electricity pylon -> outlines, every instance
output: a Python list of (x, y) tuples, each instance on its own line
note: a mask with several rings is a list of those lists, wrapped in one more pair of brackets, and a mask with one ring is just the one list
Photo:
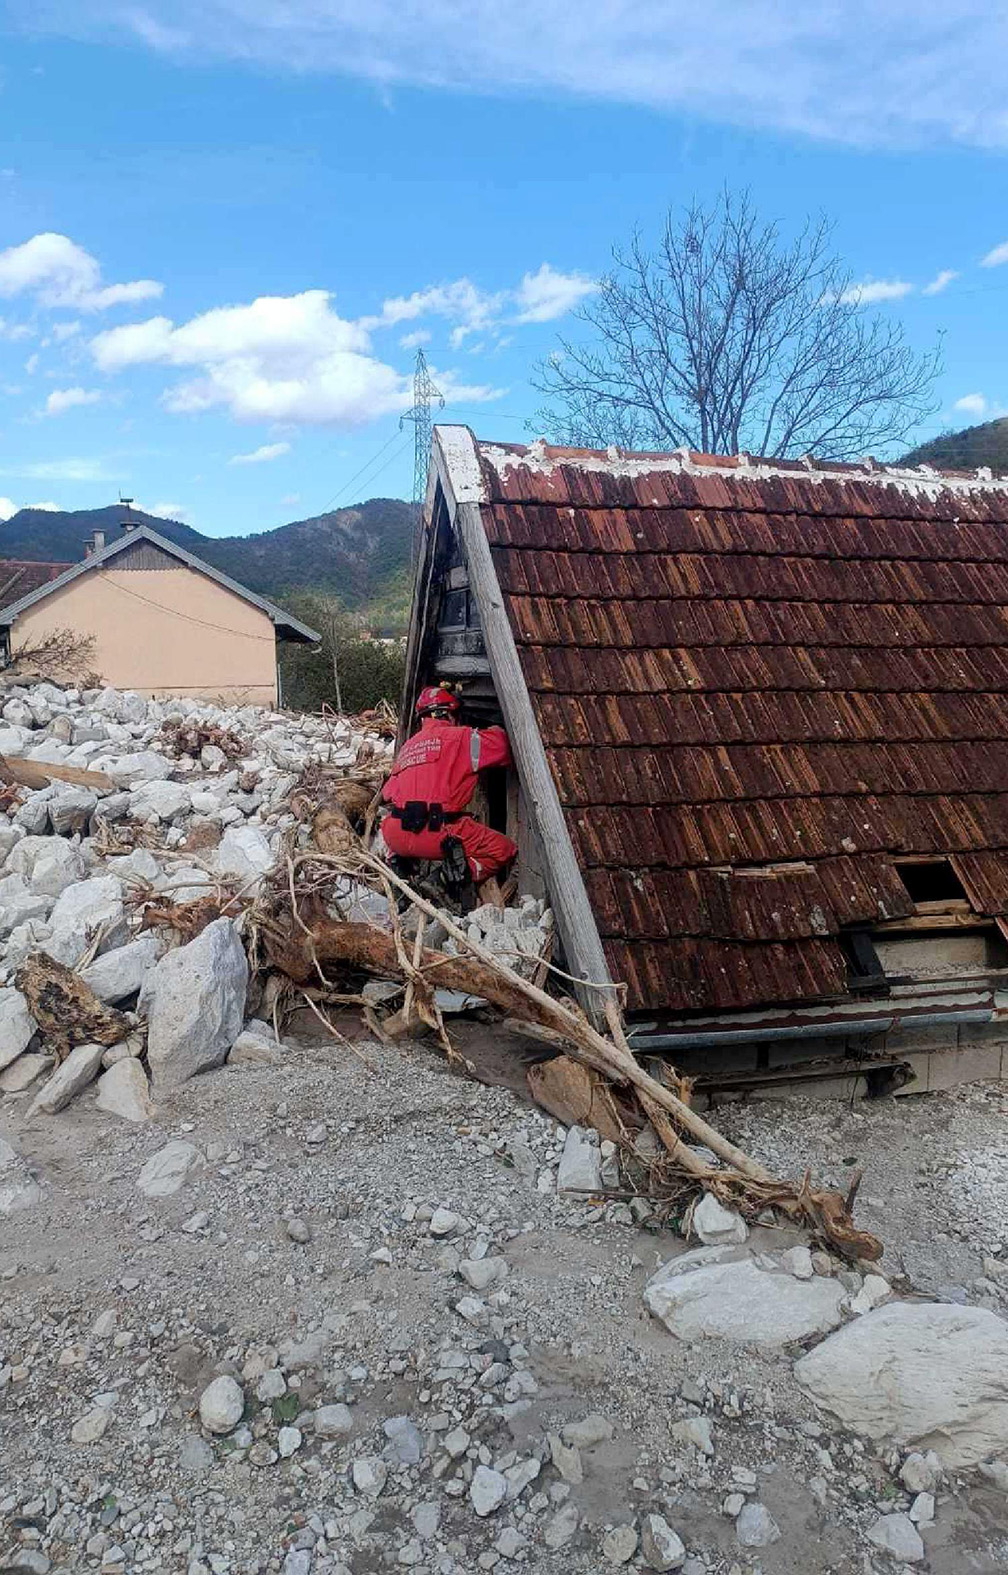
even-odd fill
[(414, 403), (400, 418), (400, 430), (406, 422), (413, 422), (415, 433), (413, 503), (415, 509), (414, 558), (419, 546), (422, 516), (426, 492), (432, 433), (431, 407), (443, 408), (445, 404), (444, 396), (431, 379), (423, 349), (418, 347), (414, 372), (413, 391)]

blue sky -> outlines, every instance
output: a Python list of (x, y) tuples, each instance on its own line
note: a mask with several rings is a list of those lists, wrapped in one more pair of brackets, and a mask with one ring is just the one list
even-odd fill
[(412, 481), (411, 431), (397, 432), (418, 336), (449, 400), (444, 419), (467, 421), (483, 436), (521, 440), (538, 400), (527, 378), (606, 265), (612, 241), (655, 229), (667, 204), (714, 197), (724, 182), (749, 188), (761, 212), (791, 228), (820, 210), (836, 220), (836, 245), (857, 280), (885, 286), (877, 310), (899, 314), (914, 346), (944, 345), (939, 411), (921, 436), (1000, 413), (1008, 404), (1008, 23), (968, 0), (943, 4), (852, 0), (808, 18), (770, 0), (713, 0), (700, 12), (675, 0), (515, 0), (511, 6), (418, 0), (407, 9), (389, 0), (150, 0), (0, 0), (0, 514), (19, 504), (100, 505), (127, 491), (146, 508), (175, 512), (211, 535), (257, 530), (376, 494), (408, 496)]

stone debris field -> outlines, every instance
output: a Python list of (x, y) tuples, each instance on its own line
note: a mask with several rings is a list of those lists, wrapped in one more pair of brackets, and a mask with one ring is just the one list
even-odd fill
[[(777, 1173), (798, 1177), (811, 1164), (838, 1189), (864, 1168), (857, 1220), (886, 1244), (880, 1263), (847, 1262), (771, 1214), (752, 1226), (709, 1192), (682, 1211), (627, 1192), (612, 1145), (588, 1129), (562, 1126), (511, 1087), (485, 1086), (447, 1064), (431, 1041), (378, 1042), (348, 1007), (333, 1034), (302, 1012), (286, 1033), (250, 989), (247, 936), (226, 910), (191, 938), (143, 921), (143, 905), (254, 893), (298, 824), (290, 801), (306, 768), (386, 758), (390, 743), (353, 723), (38, 684), (0, 695), (0, 757), (101, 773), (109, 789), (66, 782), (4, 790), (0, 820), (0, 1571), (178, 1572), (182, 1575), (454, 1575), (678, 1570), (691, 1575), (991, 1575), (1008, 1570), (1008, 1094), (1001, 1084), (850, 1106), (802, 1099), (729, 1103), (714, 1117), (719, 1130)], [(109, 1042), (62, 1044), (21, 986), (40, 955), (74, 973), (119, 1024)], [(535, 955), (550, 914), (529, 898), (504, 919), (476, 916), (480, 942)], [(479, 1019), (467, 1033), (499, 1033)]]

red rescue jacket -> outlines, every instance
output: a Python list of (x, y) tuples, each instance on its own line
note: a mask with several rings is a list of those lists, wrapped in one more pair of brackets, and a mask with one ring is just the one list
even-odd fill
[(441, 805), (445, 812), (458, 813), (467, 807), (477, 787), (477, 772), (489, 767), (511, 765), (512, 758), (507, 736), (503, 728), (495, 726), (480, 730), (428, 716), (423, 718), (420, 729), (401, 747), (383, 791), (383, 800), (401, 809), (413, 801)]

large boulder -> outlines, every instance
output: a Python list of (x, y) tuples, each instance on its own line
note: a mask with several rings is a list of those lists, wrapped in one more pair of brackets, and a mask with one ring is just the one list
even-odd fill
[(174, 762), (162, 755), (149, 750), (101, 760), (101, 768), (120, 788), (132, 788), (142, 783), (165, 780), (171, 775)]
[(164, 947), (161, 937), (152, 933), (147, 933), (121, 947), (103, 954), (83, 970), (82, 978), (101, 1002), (116, 1003), (126, 999), (140, 990), (145, 978), (161, 957)]
[(665, 1263), (647, 1283), (642, 1294), (646, 1305), (673, 1335), (686, 1341), (709, 1336), (738, 1344), (773, 1348), (832, 1330), (840, 1323), (844, 1288), (832, 1277), (803, 1282), (786, 1273), (762, 1268), (741, 1248), (730, 1246), (695, 1249)]
[(162, 958), (147, 981), (148, 1058), (155, 1086), (181, 1084), (199, 1072), (221, 1065), (242, 1028), (248, 980), (248, 966), (243, 947), (232, 921), (221, 918), (210, 924), (192, 941)]
[(65, 888), (57, 900), (48, 921), (52, 932), (51, 938), (44, 943), (44, 950), (55, 959), (70, 967), (75, 967), (87, 949), (91, 938), (99, 929), (104, 933), (98, 952), (113, 949), (126, 938), (126, 929), (122, 885), (114, 875), (104, 875), (73, 883)]
[(30, 1012), (25, 997), (15, 988), (0, 988), (0, 1070), (9, 1065), (26, 1050), (37, 1030), (37, 1024)]
[(599, 1190), (602, 1184), (601, 1175), (601, 1156), (597, 1132), (577, 1126), (571, 1126), (568, 1130), (558, 1169), (556, 1183), (558, 1192), (570, 1191), (589, 1194)]
[(851, 1429), (880, 1442), (912, 1446), (921, 1452), (932, 1448), (950, 1469), (967, 1468), (1008, 1451), (1008, 1322), (990, 1311), (969, 1306), (894, 1302), (867, 1314), (824, 1341), (796, 1364), (796, 1376), (807, 1393)]

